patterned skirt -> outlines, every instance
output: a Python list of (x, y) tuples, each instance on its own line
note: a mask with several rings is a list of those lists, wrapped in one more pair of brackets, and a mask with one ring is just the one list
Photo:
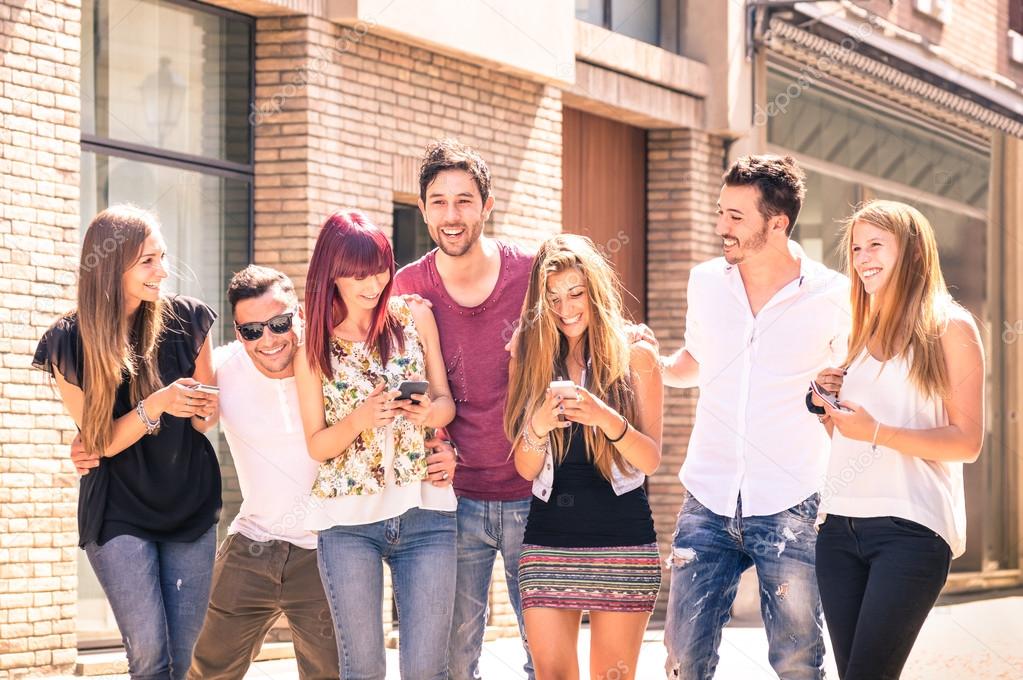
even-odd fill
[(660, 561), (656, 542), (644, 545), (596, 548), (558, 548), (527, 544), (522, 545), (518, 577), (522, 609), (537, 607), (599, 611), (634, 612), (652, 612), (661, 581)]

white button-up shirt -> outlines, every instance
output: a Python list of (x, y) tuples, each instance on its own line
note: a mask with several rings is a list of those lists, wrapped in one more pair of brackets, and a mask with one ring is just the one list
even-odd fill
[(777, 292), (754, 317), (738, 268), (718, 258), (693, 268), (688, 284), (685, 347), (699, 364), (699, 394), (693, 430), (679, 478), (700, 503), (719, 516), (734, 517), (740, 495), (742, 516), (768, 516), (794, 506), (821, 489), (826, 472), (830, 444), (825, 429), (806, 408), (804, 398), (810, 382), (824, 367), (839, 365), (845, 358), (851, 323), (848, 278), (808, 258), (796, 242), (790, 242), (791, 253), (800, 259), (800, 276)]

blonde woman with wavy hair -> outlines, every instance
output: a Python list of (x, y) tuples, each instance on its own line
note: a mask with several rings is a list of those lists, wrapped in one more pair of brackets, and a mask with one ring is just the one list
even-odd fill
[(821, 371), (816, 383), (840, 397), (840, 409), (818, 400), (827, 412), (820, 418), (833, 436), (829, 472), (822, 499), (815, 563), (820, 592), (840, 678), (878, 680), (898, 678), (921, 628), (947, 578), (951, 560), (964, 552), (967, 533), (962, 464), (976, 461), (983, 444), (985, 362), (982, 343), (973, 316), (951, 298), (941, 272), (934, 230), (926, 217), (910, 205), (893, 201), (873, 201), (858, 209), (845, 223), (843, 243), (851, 283), (852, 328), (847, 359), (842, 367)]
[[(590, 677), (634, 678), (643, 634), (660, 585), (660, 567), (651, 513), (643, 482), (659, 466), (662, 423), (662, 387), (656, 351), (646, 342), (628, 343), (618, 278), (588, 238), (562, 234), (543, 243), (533, 262), (511, 366), (505, 424), (519, 475), (533, 482), (533, 493), (519, 565), (519, 584), (527, 639), (538, 679), (578, 677), (577, 640), (582, 611), (591, 612)], [(568, 384), (551, 387), (558, 379)]]
[(197, 384), (213, 382), (210, 330), (217, 315), (197, 299), (163, 294), (160, 287), (167, 276), (166, 246), (155, 216), (132, 206), (115, 206), (96, 214), (85, 234), (79, 271), (77, 307), (54, 323), (38, 344), (32, 364), (52, 374), (63, 402), (81, 432), (73, 447), (77, 465), (85, 470), (79, 486), (78, 536), (111, 606), (123, 638), (132, 678), (184, 679), (207, 608), (215, 549), (216, 525), (221, 504), (221, 483), (218, 463), (211, 444), (203, 433), (216, 424), (217, 396), (193, 389)]

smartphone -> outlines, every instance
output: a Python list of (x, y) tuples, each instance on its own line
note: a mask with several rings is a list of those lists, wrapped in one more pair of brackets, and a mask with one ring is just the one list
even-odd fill
[(398, 387), (400, 394), (394, 399), (399, 401), (404, 400), (411, 400), (414, 405), (420, 403), (411, 397), (414, 394), (427, 394), (429, 385), (427, 381), (402, 381)]
[(811, 383), (811, 389), (818, 397), (829, 405), (834, 409), (846, 412), (851, 412), (851, 410), (841, 405), (836, 396), (826, 391), (817, 384), (814, 379)]
[[(561, 395), (563, 399), (575, 399), (577, 396), (576, 386), (574, 382), (570, 380), (558, 380), (550, 382), (549, 387), (553, 395)], [(559, 422), (565, 422), (565, 418), (564, 414), (559, 414), (558, 417)]]
[(191, 387), (190, 389), (208, 394), (215, 395), (219, 395), (219, 387), (217, 386), (201, 384), (198, 384)]
[(575, 382), (568, 380), (557, 380), (551, 382), (549, 386), (551, 390), (552, 394), (561, 396), (566, 399), (572, 398), (573, 400), (577, 395)]

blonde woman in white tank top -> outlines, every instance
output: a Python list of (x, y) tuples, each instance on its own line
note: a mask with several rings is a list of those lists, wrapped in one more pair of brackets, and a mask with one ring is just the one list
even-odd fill
[(839, 675), (844, 680), (898, 678), (920, 629), (946, 581), (951, 561), (965, 550), (965, 508), (962, 465), (976, 460), (983, 445), (985, 355), (973, 316), (951, 299), (941, 273), (933, 228), (914, 207), (893, 201), (874, 201), (858, 209), (846, 223), (843, 240), (851, 287), (853, 325), (848, 356), (842, 368), (827, 369), (817, 376), (818, 385), (838, 396), (844, 412), (813, 398), (826, 412), (819, 418), (833, 438), (829, 472), (822, 494), (816, 557), (817, 579)]

